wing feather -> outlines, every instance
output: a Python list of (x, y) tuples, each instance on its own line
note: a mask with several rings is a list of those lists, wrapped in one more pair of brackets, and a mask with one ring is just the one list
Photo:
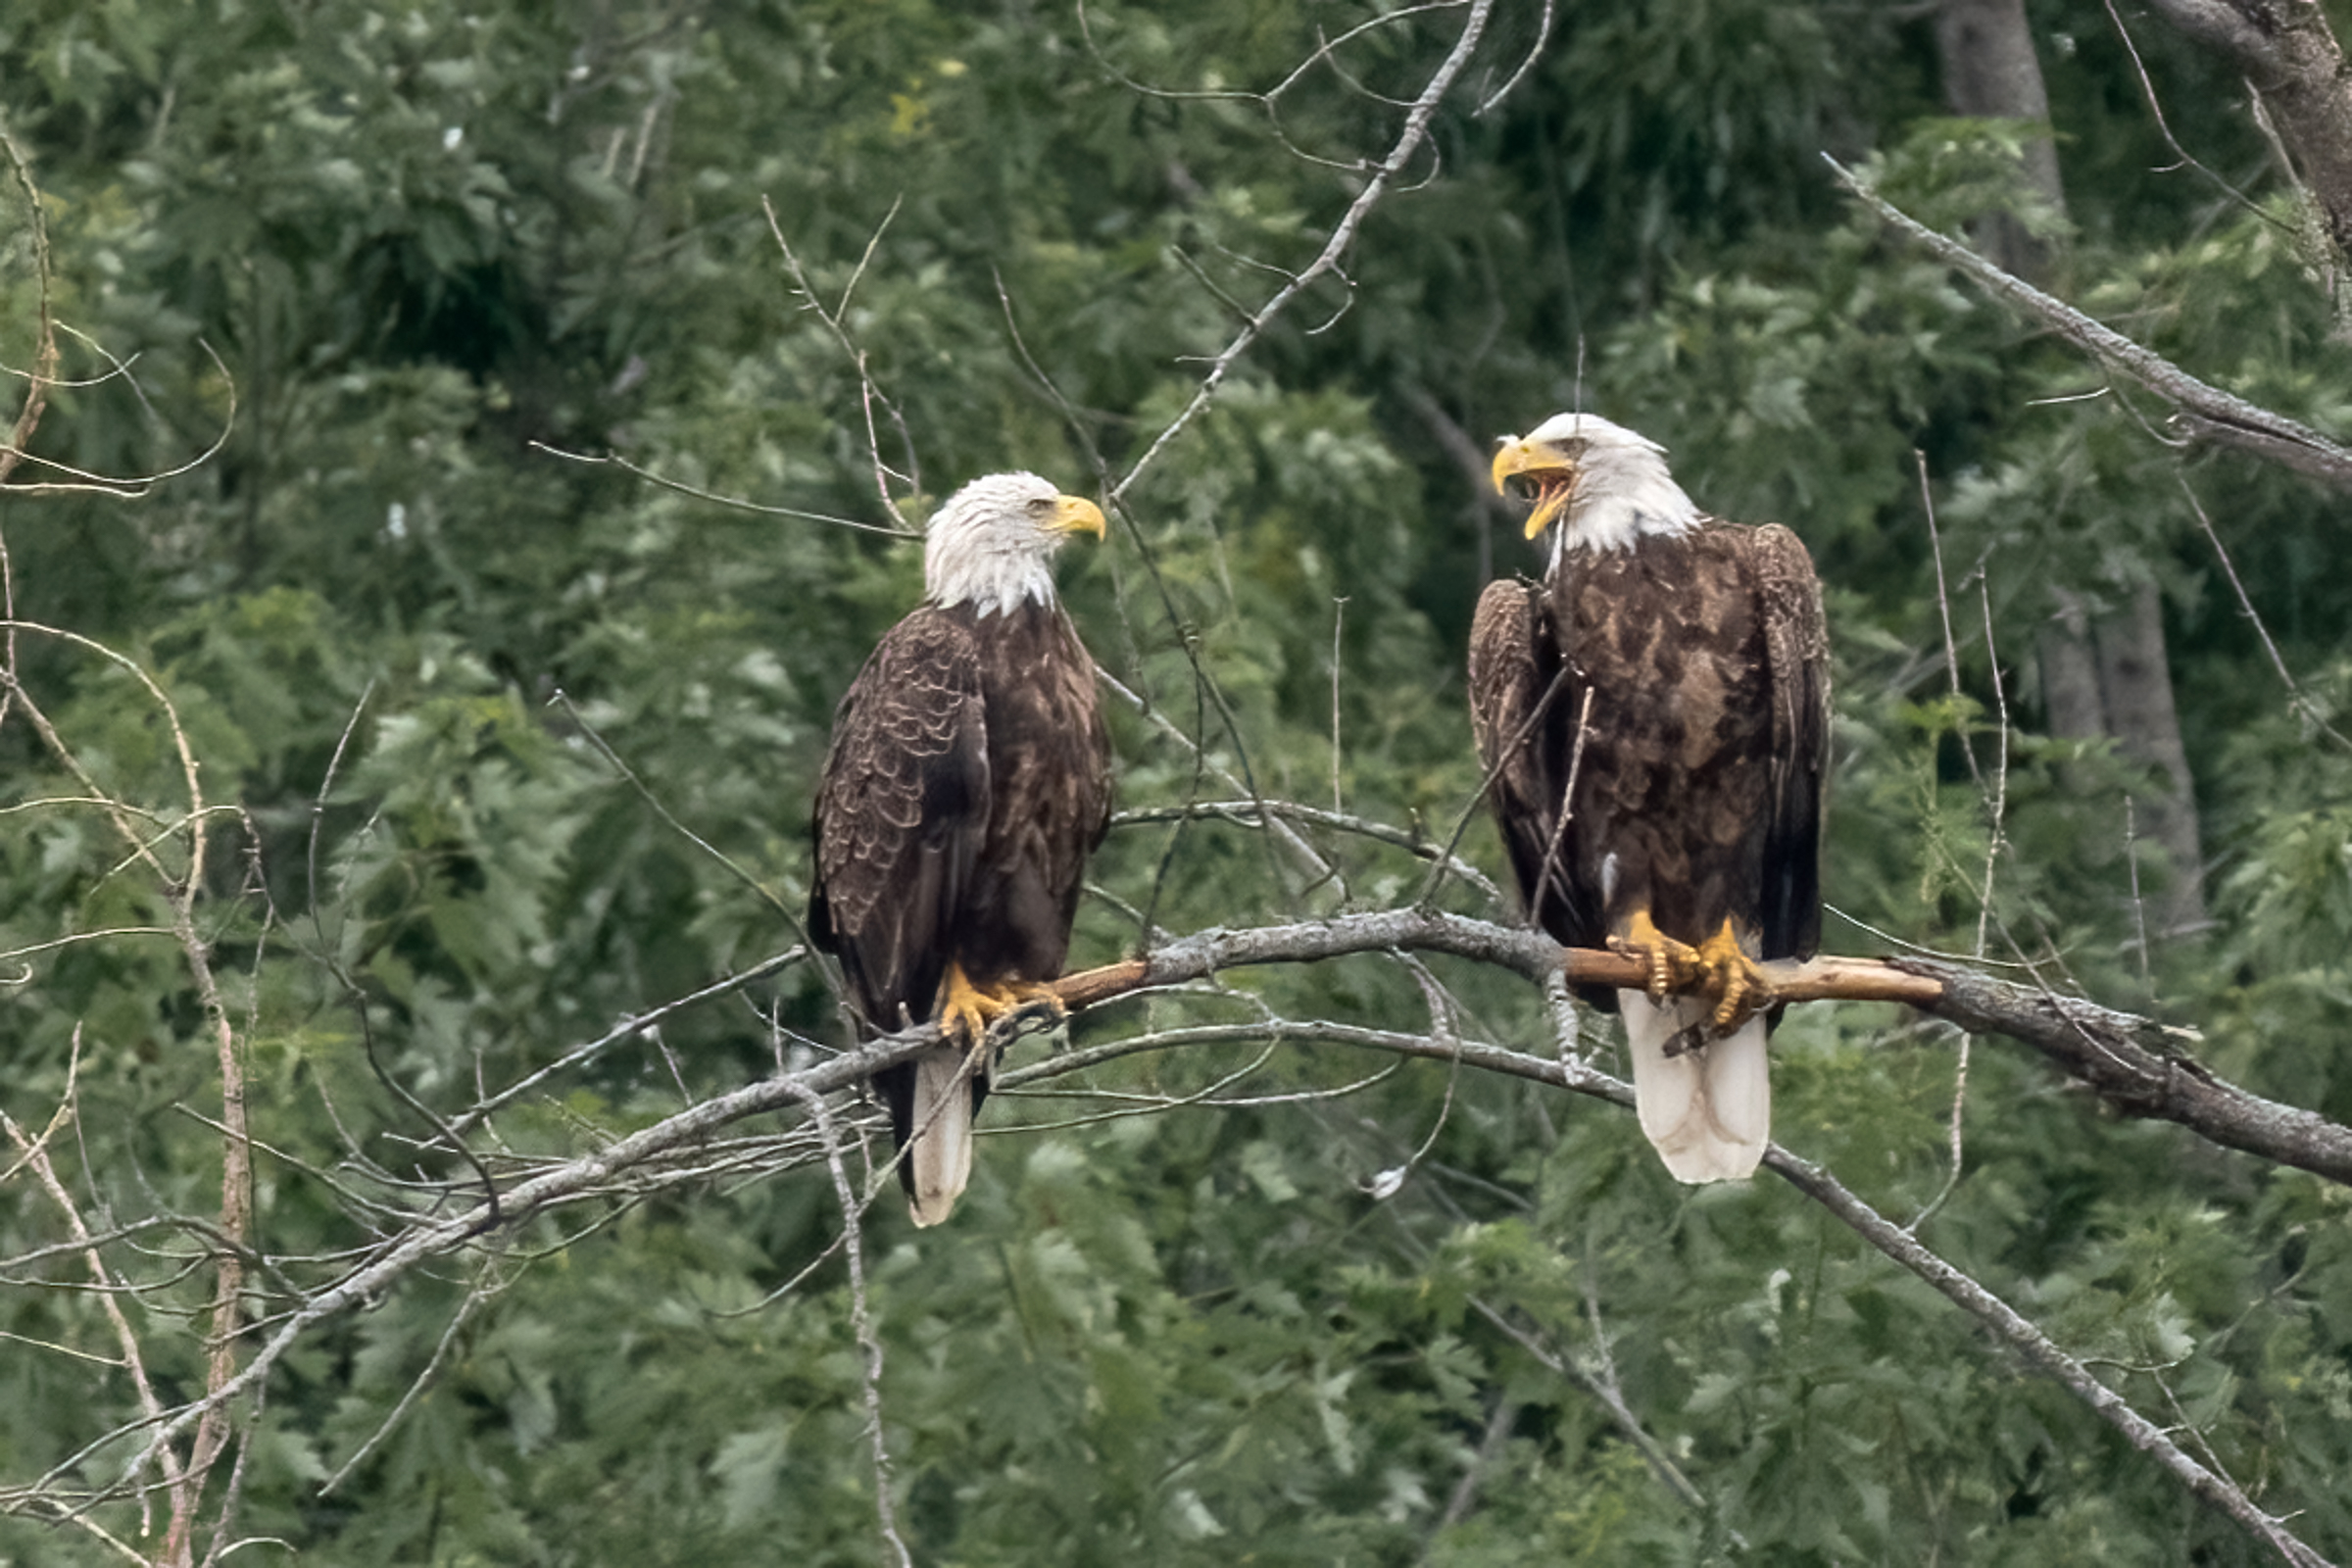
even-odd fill
[(1758, 595), (1771, 683), (1772, 742), (1763, 918), (1765, 953), (1808, 957), (1818, 949), (1820, 929), (1819, 847), (1826, 808), (1830, 736), (1830, 660), (1821, 586), (1799, 536), (1780, 525), (1763, 525), (1753, 531)]
[(811, 934), (819, 946), (838, 955), (868, 1023), (885, 1032), (929, 1016), (947, 961), (947, 934), (961, 901), (989, 820), (992, 787), (978, 658), (969, 629), (928, 607), (906, 616), (883, 638), (840, 704), (814, 808), (815, 882), (811, 896)]
[(1474, 616), (1469, 649), (1469, 683), (1474, 740), (1489, 785), (1489, 798), (1520, 887), (1530, 901), (1529, 919), (1548, 929), (1582, 902), (1564, 881), (1568, 870), (1558, 865), (1546, 879), (1544, 869), (1547, 853), (1567, 861), (1566, 847), (1556, 845), (1565, 764), (1556, 742), (1561, 662), (1539, 586), (1515, 580), (1496, 580), (1483, 592)]

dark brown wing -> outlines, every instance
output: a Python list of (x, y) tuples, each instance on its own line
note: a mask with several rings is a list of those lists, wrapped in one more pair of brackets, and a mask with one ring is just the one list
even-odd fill
[(954, 928), (990, 819), (992, 785), (978, 654), (969, 625), (928, 606), (907, 615), (884, 637), (840, 703), (814, 807), (815, 871), (810, 902), (810, 938), (839, 956), (858, 1006), (872, 1028), (886, 1032), (929, 1018), (951, 951)]
[(1785, 526), (1765, 525), (1753, 530), (1757, 593), (1767, 654), (1772, 705), (1769, 820), (1764, 861), (1763, 949), (1766, 956), (1811, 956), (1819, 947), (1821, 916), (1819, 859), (1829, 764), (1831, 681), (1828, 639), (1820, 585), (1802, 541)]
[(1050, 981), (1061, 973), (1087, 861), (1108, 826), (1111, 801), (1110, 746), (1098, 703), (1093, 664), (1067, 617), (1054, 606), (1032, 605), (977, 621), (995, 811), (966, 898), (956, 945), (964, 968), (977, 982)]
[(1602, 940), (1595, 900), (1564, 881), (1573, 858), (1556, 839), (1574, 727), (1562, 666), (1541, 587), (1523, 582), (1497, 580), (1484, 590), (1475, 612), (1469, 648), (1469, 691), (1473, 731), (1480, 762), (1491, 781), (1487, 792), (1532, 921), (1564, 942), (1589, 946)]

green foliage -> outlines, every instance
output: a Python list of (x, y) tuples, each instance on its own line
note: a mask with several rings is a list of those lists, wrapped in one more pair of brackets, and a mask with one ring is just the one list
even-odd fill
[[(77, 471), (161, 478), (138, 499), (0, 494), (18, 632), (0, 723), (6, 1112), (46, 1146), (61, 1187), (145, 1292), (129, 1310), (168, 1400), (204, 1387), (205, 1249), (222, 1179), (214, 1020), (172, 923), (185, 883), (247, 1075), (264, 1325), (434, 1193), (470, 1202), (483, 1174), (441, 1134), (466, 1107), (639, 1014), (792, 948), (807, 889), (806, 810), (836, 696), (920, 584), (907, 527), (965, 476), (1019, 465), (1078, 490), (1119, 477), (1191, 402), (1207, 359), (1323, 245), (1460, 23), (1413, 9), (973, 5), (29, 4), (0, 16), (0, 93), (46, 195), (68, 366), (33, 450)], [(1433, 429), (1483, 439), (1580, 401), (1655, 435), (1711, 511), (1798, 527), (1830, 581), (1838, 700), (1827, 945), (1974, 953), (2193, 1027), (2217, 1071), (2344, 1120), (2352, 899), (2346, 584), (2315, 491), (2238, 456), (2176, 460), (2150, 434), (2161, 411), (1902, 251), (1834, 195), (1824, 148), (1942, 227), (2020, 204), (2017, 131), (1946, 119), (1926, 18), (1757, 0), (1620, 0), (1572, 8), (1509, 97), (1535, 20), (1508, 9), (1399, 187), (1135, 485), (1105, 546), (1064, 560), (1064, 599), (1141, 712), (1113, 703), (1122, 807), (1170, 809), (1259, 793), (1448, 839), (1475, 796), (1457, 657), (1482, 563), (1522, 564)], [(940, 1231), (871, 1209), (864, 1250), (898, 1525), (919, 1563), (2242, 1561), (2253, 1548), (2088, 1412), (1789, 1188), (1677, 1189), (1620, 1111), (1466, 1068), (1250, 1036), (1270, 1016), (1424, 1031), (1442, 984), (1470, 1035), (1550, 1054), (1542, 1001), (1506, 975), (1366, 955), (1082, 1015), (1067, 1047), (1216, 1021), (1238, 1032), (992, 1099), (972, 1192)], [(864, 1374), (831, 1184), (757, 1123), (657, 1197), (615, 1190), (482, 1237), (483, 1274), (428, 1270), (315, 1329), (271, 1375), (243, 1463), (241, 1529), (333, 1563), (868, 1563), (877, 1551)], [(1777, 1127), (2336, 1555), (2352, 1549), (2352, 1220), (2342, 1189), (2111, 1115), (2005, 1046), (1948, 1036), (1865, 1005), (1792, 1009), (1776, 1044)], [(2216, 384), (2340, 433), (2345, 354), (2287, 204), (2244, 210), (2175, 174), (2102, 7), (2037, 7), (2070, 196), (2066, 294)], [(2112, 749), (2049, 740), (2032, 655), (2058, 587), (2097, 607), (2159, 586), (2210, 852), (2212, 932), (2145, 954), (2119, 802), (2142, 777)], [(1427, 862), (1368, 838), (1196, 817), (1121, 826), (1096, 861), (1073, 958), (1107, 962), (1162, 932), (1412, 904)], [(466, 1135), (503, 1179), (583, 1152), (845, 1040), (822, 975), (800, 961), (575, 1063)], [(75, 1451), (137, 1411), (129, 1370), (59, 1204), (24, 1164), (0, 1229), (0, 1468), (102, 1485), (129, 1450)], [(2248, 181), (2263, 151), (2225, 76), (2185, 47), (2139, 38), (2175, 133)], [(0, 1553), (32, 1564), (120, 1560), (75, 1527), (3, 1515)], [(0, 269), (0, 361), (24, 364), (33, 277), (17, 207)], [(186, 738), (213, 846), (188, 863)], [(1473, 820), (1460, 852), (1496, 870), (1492, 831)], [(133, 1505), (96, 1517), (153, 1551)], [(1507, 918), (1455, 879), (1440, 904)]]

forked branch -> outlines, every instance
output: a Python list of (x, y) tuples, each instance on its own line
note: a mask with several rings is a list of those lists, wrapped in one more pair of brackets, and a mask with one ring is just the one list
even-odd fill
[[(2260, 1100), (2221, 1081), (2180, 1053), (2184, 1035), (2144, 1019), (1943, 962), (1835, 957), (1767, 966), (1786, 1001), (1859, 1000), (1910, 1004), (1974, 1032), (2007, 1035), (2030, 1045), (2129, 1114), (2165, 1116), (2227, 1145), (2352, 1183), (2352, 1132), (2311, 1114)], [(404, 1231), (386, 1236), (380, 1250), (249, 1339), (253, 1355), (192, 1405), (118, 1434), (52, 1472), (51, 1483), (99, 1448), (138, 1436), (143, 1447), (115, 1485), (127, 1490), (212, 1414), (259, 1388), (272, 1366), (323, 1320), (361, 1306), (426, 1262), (481, 1246), (485, 1227), (509, 1228), (564, 1205), (614, 1200), (623, 1173), (636, 1173), (622, 1198), (708, 1177), (709, 1161), (696, 1156), (725, 1128), (752, 1115), (810, 1107), (935, 1043), (936, 1026), (923, 1026), (730, 1092), (506, 1187), (495, 1200), (417, 1210)], [(1065, 977), (1056, 993), (1074, 1010), (1149, 990), (1200, 983), (1241, 967), (1402, 952), (1442, 954), (1508, 970), (1552, 992), (1562, 983), (1638, 986), (1645, 970), (1637, 958), (1613, 953), (1563, 949), (1536, 931), (1445, 913), (1406, 908), (1259, 928), (1209, 930), (1161, 945), (1147, 956)], [(2318, 1560), (2230, 1481), (2194, 1459), (2012, 1308), (1807, 1162), (1775, 1148), (1771, 1166), (2046, 1369), (2199, 1495), (2297, 1564)], [(1632, 1091), (1573, 1052), (1574, 1020), (1562, 1013), (1562, 1051), (1542, 1054), (1446, 1032), (1445, 1038), (1334, 1024), (1263, 1023), (1265, 1038), (1337, 1044), (1511, 1074), (1624, 1105)], [(1012, 1074), (1027, 1083), (1069, 1074), (1118, 1049), (1118, 1041), (1093, 1051), (1065, 1053)], [(1173, 1049), (1192, 1042), (1179, 1031), (1132, 1043), (1147, 1049)], [(770, 1166), (806, 1163), (812, 1150), (804, 1139)], [(858, 1201), (835, 1172), (837, 1193), (853, 1211)]]

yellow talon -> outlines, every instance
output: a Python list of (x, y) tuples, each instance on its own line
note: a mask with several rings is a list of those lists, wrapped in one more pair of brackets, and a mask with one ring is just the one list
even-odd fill
[(1744, 952), (1728, 916), (1720, 930), (1696, 951), (1704, 975), (1703, 990), (1717, 1000), (1710, 1026), (1717, 1037), (1728, 1036), (1754, 1014), (1774, 1004), (1774, 988), (1760, 965)]
[(1699, 980), (1705, 971), (1701, 952), (1657, 930), (1646, 907), (1634, 912), (1624, 935), (1610, 937), (1608, 945), (1612, 951), (1640, 957), (1646, 966), (1645, 990), (1652, 1002), (1662, 1002), (1668, 995), (1684, 990)]
[(1034, 1006), (1046, 1006), (1057, 1020), (1067, 1012), (1050, 985), (1014, 980), (984, 988), (974, 986), (959, 964), (951, 960), (943, 987), (939, 1015), (944, 1033), (960, 1036), (968, 1048), (981, 1045), (995, 1021)]
[(1745, 953), (1731, 919), (1696, 949), (1659, 931), (1646, 908), (1634, 912), (1623, 935), (1609, 939), (1610, 950), (1642, 958), (1645, 966), (1645, 993), (1656, 1003), (1671, 995), (1693, 991), (1714, 1001), (1712, 1012), (1694, 1045), (1728, 1036), (1756, 1013), (1775, 1004), (1775, 991), (1761, 966)]

